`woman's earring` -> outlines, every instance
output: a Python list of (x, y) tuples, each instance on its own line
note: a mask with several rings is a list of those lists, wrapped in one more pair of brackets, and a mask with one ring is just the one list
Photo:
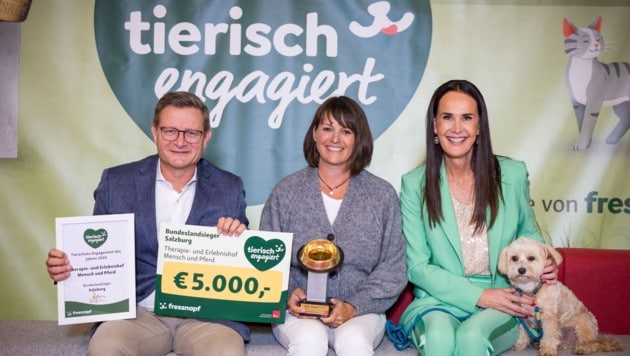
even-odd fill
[(434, 139), (433, 140), (434, 144), (437, 144), (435, 145), (439, 144), (439, 139), (437, 135), (434, 135)]

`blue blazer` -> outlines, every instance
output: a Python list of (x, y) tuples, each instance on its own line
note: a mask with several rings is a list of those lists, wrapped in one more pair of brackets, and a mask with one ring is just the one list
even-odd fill
[[(136, 296), (138, 301), (147, 297), (155, 288), (158, 248), (156, 218), (155, 192), (158, 155), (153, 155), (141, 160), (106, 169), (103, 171), (100, 182), (94, 193), (95, 202), (93, 215), (133, 213), (135, 222), (136, 286)], [(197, 165), (197, 175), (196, 190), (190, 214), (185, 224), (207, 226), (216, 226), (219, 217), (225, 216), (235, 218), (247, 225), (245, 194), (243, 182), (240, 177), (218, 168), (203, 158)]]

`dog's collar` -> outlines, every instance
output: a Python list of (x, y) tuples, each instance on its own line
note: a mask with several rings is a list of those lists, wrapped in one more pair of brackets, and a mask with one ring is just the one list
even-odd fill
[(538, 283), (534, 289), (530, 292), (526, 292), (524, 291), (520, 288), (519, 287), (515, 287), (515, 291), (520, 295), (526, 294), (524, 295), (530, 295), (535, 296), (540, 290), (544, 284), (543, 280), (541, 279), (539, 279)]
[(535, 324), (531, 328), (523, 318), (518, 318), (521, 324), (531, 339), (538, 341), (543, 337), (543, 323), (541, 317), (541, 313), (540, 307), (537, 303), (537, 299), (536, 296), (544, 284), (543, 280), (539, 279), (538, 283), (534, 289), (530, 292), (524, 292), (520, 287), (515, 287), (515, 292), (520, 295), (524, 294), (533, 297), (534, 301), (535, 319)]

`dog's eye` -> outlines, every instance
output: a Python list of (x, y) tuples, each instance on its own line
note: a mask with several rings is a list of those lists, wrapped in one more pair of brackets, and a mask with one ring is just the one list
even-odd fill
[(533, 256), (528, 256), (527, 260), (531, 262), (535, 261), (537, 259)]
[(512, 256), (511, 258), (512, 262), (517, 262), (518, 260), (518, 256)]

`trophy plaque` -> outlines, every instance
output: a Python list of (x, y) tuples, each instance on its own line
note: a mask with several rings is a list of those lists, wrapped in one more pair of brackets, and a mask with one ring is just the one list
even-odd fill
[(327, 239), (317, 239), (309, 242), (300, 248), (297, 255), (300, 266), (308, 271), (307, 292), (307, 296), (306, 301), (301, 302), (300, 305), (305, 311), (302, 315), (307, 315), (321, 317), (326, 317), (330, 314), (331, 306), (326, 296), (327, 288), (327, 282), (329, 273), (339, 267), (343, 261), (344, 255), (340, 247), (331, 241), (335, 237), (331, 233)]

